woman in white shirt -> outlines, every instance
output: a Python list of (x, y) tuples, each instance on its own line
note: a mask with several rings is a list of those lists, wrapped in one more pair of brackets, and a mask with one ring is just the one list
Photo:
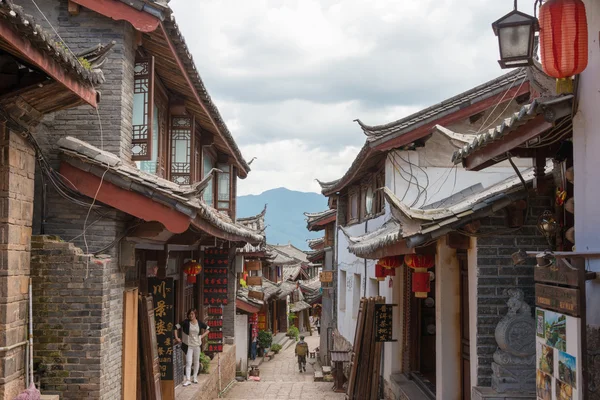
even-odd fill
[[(188, 386), (192, 383), (191, 376), (192, 363), (194, 368), (193, 379), (193, 383), (198, 383), (197, 377), (200, 367), (200, 356), (202, 340), (208, 333), (209, 329), (207, 325), (196, 318), (196, 309), (190, 309), (187, 314), (188, 318), (175, 326), (174, 334), (176, 343), (179, 343), (183, 341), (181, 348), (186, 355), (186, 366), (185, 370), (186, 376), (186, 380), (182, 386)], [(178, 334), (178, 329), (182, 329), (182, 340), (179, 339)], [(201, 334), (202, 329), (204, 329), (204, 333)]]

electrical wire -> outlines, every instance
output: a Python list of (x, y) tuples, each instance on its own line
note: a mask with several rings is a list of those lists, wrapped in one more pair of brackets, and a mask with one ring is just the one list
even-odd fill
[[(395, 169), (398, 173), (405, 181), (409, 183), (409, 185), (401, 201), (404, 201), (412, 183), (413, 178), (417, 187), (418, 193), (417, 197), (410, 206), (413, 207), (418, 201), (422, 195), (426, 188), (419, 184), (417, 177), (412, 173), (412, 165), (411, 168), (411, 172), (407, 172), (395, 159), (395, 155), (390, 155), (390, 160)], [(406, 179), (401, 171), (410, 176), (410, 180)], [(403, 159), (404, 163), (407, 161)]]
[(77, 57), (62, 38), (60, 35), (46, 16), (37, 4), (35, 0), (31, 0), (31, 1), (35, 7), (48, 24), (52, 30), (54, 32), (61, 42), (61, 43), (69, 52), (80, 65), (81, 67), (85, 69), (78, 57)]
[(497, 120), (501, 118), (512, 103), (512, 102), (517, 96), (521, 88), (527, 79), (525, 76), (521, 82), (521, 83), (511, 99), (508, 102), (506, 106), (491, 123), (485, 126), (486, 123), (493, 114), (498, 107), (503, 101), (506, 96), (513, 87), (516, 81), (514, 81), (508, 89), (507, 89), (502, 97), (486, 118), (482, 124), (480, 128), (476, 133), (476, 135), (495, 124)]
[[(83, 240), (85, 245), (86, 251), (86, 255), (89, 254), (89, 247), (87, 242), (86, 231), (87, 231), (86, 227), (89, 216), (94, 205), (96, 201), (104, 180), (105, 175), (110, 170), (110, 165), (108, 163), (107, 167), (103, 174), (102, 174), (100, 182), (96, 191), (91, 205), (88, 210), (84, 223), (83, 228)], [(87, 280), (89, 275), (89, 256), (86, 260), (86, 269), (85, 280)]]

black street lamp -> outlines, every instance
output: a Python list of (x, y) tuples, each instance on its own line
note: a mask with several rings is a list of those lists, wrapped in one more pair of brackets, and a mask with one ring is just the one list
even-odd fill
[(539, 30), (539, 26), (537, 18), (521, 12), (517, 10), (517, 0), (514, 1), (514, 10), (504, 16), (492, 24), (492, 28), (499, 41), (500, 57), (499, 63), (502, 69), (520, 67), (530, 65), (533, 63), (534, 44), (535, 32)]

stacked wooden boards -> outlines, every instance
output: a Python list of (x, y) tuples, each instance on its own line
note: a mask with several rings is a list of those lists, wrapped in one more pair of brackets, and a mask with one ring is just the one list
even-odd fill
[(346, 399), (350, 400), (377, 399), (379, 395), (381, 364), (382, 342), (376, 342), (375, 333), (375, 304), (385, 304), (385, 297), (374, 297), (370, 298), (361, 298), (355, 335), (349, 379), (348, 383)]

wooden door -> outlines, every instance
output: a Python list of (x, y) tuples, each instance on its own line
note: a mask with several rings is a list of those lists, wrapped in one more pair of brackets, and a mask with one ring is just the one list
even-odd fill
[(470, 400), (471, 396), (470, 358), (470, 340), (469, 317), (469, 290), (468, 269), (467, 256), (463, 253), (457, 254), (460, 268), (460, 301), (461, 323), (461, 364), (462, 386), (462, 400)]
[(146, 383), (146, 392), (150, 400), (162, 400), (161, 377), (156, 336), (154, 313), (153, 299), (151, 295), (139, 296), (139, 319), (142, 339), (141, 343), (144, 366), (146, 373), (145, 377)]

